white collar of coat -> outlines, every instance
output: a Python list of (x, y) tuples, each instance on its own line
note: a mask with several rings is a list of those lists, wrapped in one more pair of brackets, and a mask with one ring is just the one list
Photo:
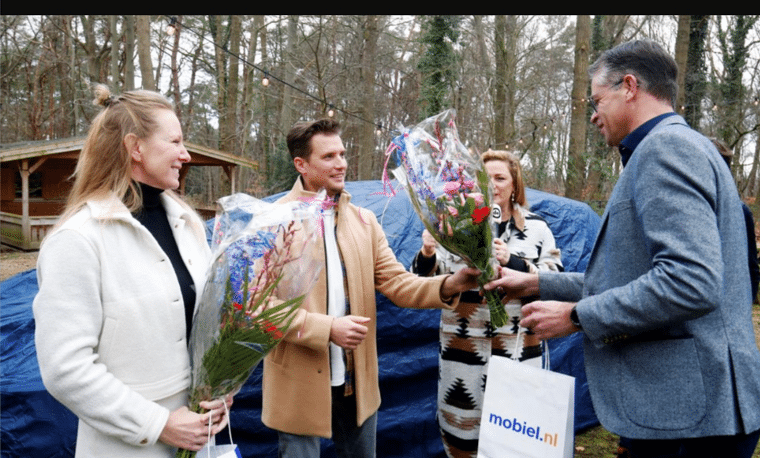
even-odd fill
[[(107, 198), (99, 200), (89, 200), (86, 204), (90, 210), (93, 218), (102, 220), (111, 219), (132, 219), (132, 215), (124, 204), (115, 194), (111, 193)], [(160, 194), (160, 198), (168, 216), (177, 218), (188, 219), (190, 216), (188, 209), (183, 206), (172, 193), (166, 191)]]

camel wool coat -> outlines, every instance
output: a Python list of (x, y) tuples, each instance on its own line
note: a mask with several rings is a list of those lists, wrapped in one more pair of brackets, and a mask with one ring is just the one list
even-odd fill
[[(382, 228), (373, 212), (350, 204), (350, 194), (344, 190), (338, 199), (336, 219), (336, 237), (346, 276), (348, 314), (369, 317), (368, 333), (363, 343), (353, 352), (355, 390), (357, 406), (357, 426), (361, 424), (378, 410), (381, 401), (378, 379), (378, 360), (376, 340), (376, 310), (375, 291), (380, 292), (398, 306), (416, 308), (455, 308), (459, 301), (459, 295), (448, 303), (441, 300), (440, 291), (445, 276), (420, 277), (407, 271), (397, 259), (389, 246)], [(333, 317), (327, 315), (327, 292), (324, 268), (315, 285), (305, 299), (284, 339), (264, 360), (262, 422), (268, 427), (285, 433), (332, 438), (331, 419), (332, 392), (330, 383), (329, 340)], [(278, 201), (283, 202), (315, 197), (314, 193), (305, 191), (299, 177), (290, 192)]]

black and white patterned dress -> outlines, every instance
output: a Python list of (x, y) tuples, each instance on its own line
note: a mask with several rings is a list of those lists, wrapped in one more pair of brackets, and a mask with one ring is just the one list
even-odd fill
[[(450, 458), (476, 457), (477, 453), (479, 428), (488, 362), (492, 354), (511, 357), (515, 350), (520, 313), (521, 301), (513, 301), (507, 304), (508, 324), (495, 330), (491, 325), (489, 309), (477, 290), (464, 292), (456, 310), (442, 310), (440, 327), (438, 403), (437, 416), (446, 453)], [(509, 268), (533, 272), (540, 270), (562, 270), (560, 251), (556, 247), (554, 237), (545, 221), (539, 216), (515, 204), (515, 209), (511, 219), (494, 227), (495, 234), (507, 243), (511, 254)], [(435, 257), (427, 259), (418, 254), (412, 265), (411, 270), (421, 275), (432, 275), (455, 271), (463, 266), (460, 259), (439, 247)], [(521, 346), (519, 360), (525, 363), (540, 365), (541, 351), (538, 345), (525, 347)]]

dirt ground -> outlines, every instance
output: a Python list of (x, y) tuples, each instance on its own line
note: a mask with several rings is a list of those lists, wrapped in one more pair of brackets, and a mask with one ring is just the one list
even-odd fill
[(23, 252), (10, 251), (0, 253), (0, 281), (4, 280), (24, 271), (35, 268), (37, 256), (37, 252)]

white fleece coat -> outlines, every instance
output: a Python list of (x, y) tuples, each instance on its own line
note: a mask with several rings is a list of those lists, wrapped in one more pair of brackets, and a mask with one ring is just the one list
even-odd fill
[[(103, 201), (91, 201), (46, 238), (40, 250), (37, 268), (39, 291), (33, 305), (36, 326), (35, 339), (42, 380), (50, 393), (79, 417), (76, 457), (172, 457), (175, 450), (157, 441), (171, 411), (186, 403), (191, 374), (187, 347), (184, 305), (178, 281), (170, 260), (147, 229), (138, 222), (117, 198)], [(193, 278), (199, 298), (204, 284), (210, 253), (202, 220), (173, 194), (164, 192), (161, 198), (182, 257)]]

